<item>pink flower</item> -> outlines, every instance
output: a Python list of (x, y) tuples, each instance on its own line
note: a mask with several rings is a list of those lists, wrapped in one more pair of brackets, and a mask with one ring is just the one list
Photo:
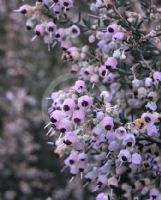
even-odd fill
[(61, 111), (57, 110), (52, 112), (50, 117), (51, 121), (51, 122), (55, 124), (56, 122), (57, 124), (63, 119), (63, 115)]
[(113, 118), (109, 117), (104, 117), (102, 121), (101, 122), (102, 127), (106, 130), (109, 131), (112, 129), (113, 129), (114, 125)]
[(46, 24), (45, 28), (46, 32), (53, 33), (55, 31), (56, 27), (56, 25), (51, 21), (50, 21)]
[(156, 80), (161, 81), (161, 72), (157, 71), (156, 70), (153, 74), (153, 79)]
[(86, 163), (84, 162), (79, 162), (78, 164), (78, 168), (80, 173), (84, 172), (86, 167)]
[(146, 124), (150, 124), (154, 123), (154, 119), (153, 115), (149, 112), (145, 112), (147, 113), (143, 113), (141, 116), (141, 120), (142, 118)]
[(65, 30), (62, 28), (60, 28), (54, 31), (56, 32), (53, 34), (55, 34), (55, 38), (59, 41), (61, 41), (64, 36), (65, 36)]
[(29, 13), (32, 13), (33, 11), (32, 7), (28, 5), (24, 5), (22, 6), (17, 10), (15, 10), (15, 12), (19, 12), (25, 15)]
[(67, 100), (66, 98), (62, 106), (62, 107), (64, 111), (73, 111), (76, 105), (74, 100), (72, 98), (68, 98)]
[(108, 200), (108, 196), (104, 193), (101, 193), (97, 195), (96, 200)]
[(36, 25), (36, 26), (34, 30), (36, 35), (39, 36), (43, 36), (45, 31), (45, 26), (43, 24), (40, 24)]
[(66, 158), (64, 162), (66, 166), (70, 166), (76, 164), (78, 161), (78, 153), (74, 152), (70, 152), (72, 153)]
[(134, 146), (136, 141), (135, 136), (132, 134), (126, 134), (123, 140), (123, 145), (127, 147), (128, 148), (129, 147), (130, 148)]
[(107, 76), (107, 75), (109, 72), (106, 68), (105, 64), (104, 66), (103, 64), (99, 69), (99, 76), (103, 78), (106, 76)]
[(92, 133), (94, 133), (96, 135), (101, 135), (103, 133), (103, 129), (102, 128), (99, 124), (97, 125), (92, 129)]
[(96, 180), (97, 176), (97, 170), (96, 169), (91, 171), (90, 170), (87, 174), (86, 172), (85, 179), (89, 182), (91, 182)]
[(81, 96), (78, 100), (78, 104), (79, 108), (81, 108), (86, 109), (91, 107), (93, 103), (93, 101), (91, 97), (87, 95), (83, 96)]
[(79, 124), (84, 122), (85, 118), (85, 112), (82, 110), (76, 110), (73, 112), (72, 121), (73, 119), (74, 123), (78, 123)]
[(74, 87), (73, 85), (73, 89), (80, 93), (81, 92), (85, 90), (86, 89), (85, 82), (82, 80), (78, 80), (77, 82), (76, 80)]
[(124, 39), (125, 36), (123, 32), (118, 32), (114, 34), (112, 38), (113, 41), (120, 42)]
[(94, 75), (90, 76), (90, 82), (93, 83), (98, 83), (99, 81), (99, 76), (96, 74), (92, 74)]
[(152, 188), (150, 191), (150, 197), (154, 198), (153, 199), (160, 195), (160, 193), (158, 189), (156, 188)]
[(75, 143), (79, 141), (78, 140), (77, 135), (72, 132), (66, 132), (64, 138), (63, 136), (63, 141), (66, 145), (70, 145)]
[(77, 165), (74, 164), (70, 166), (70, 172), (72, 176), (76, 176), (79, 172), (79, 170), (78, 165)]
[(93, 66), (89, 66), (84, 70), (84, 74), (87, 76), (89, 76), (93, 74), (93, 69), (94, 71)]
[(114, 24), (110, 24), (107, 28), (107, 30), (110, 34), (114, 34), (114, 33), (119, 30), (119, 26), (118, 25), (113, 23)]
[(99, 175), (98, 179), (97, 180), (97, 185), (100, 187), (107, 185), (108, 181), (108, 180), (106, 175)]
[(67, 119), (64, 119), (60, 121), (58, 125), (58, 130), (59, 128), (60, 132), (65, 133), (67, 131), (71, 131), (72, 129), (72, 125), (71, 121)]
[(109, 57), (105, 63), (106, 69), (116, 69), (116, 68), (118, 64), (117, 60), (113, 57)]

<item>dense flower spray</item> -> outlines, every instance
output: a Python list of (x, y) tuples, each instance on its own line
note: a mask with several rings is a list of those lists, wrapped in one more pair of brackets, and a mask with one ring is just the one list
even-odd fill
[(142, 5), (138, 2), (116, 0), (112, 1), (108, 0), (82, 1), (86, 10), (79, 10), (79, 12), (75, 12), (79, 5), (79, 1), (69, 0), (38, 0), (34, 6), (24, 5), (16, 11), (25, 15), (27, 19), (26, 24), (27, 29), (33, 29), (33, 36), (32, 41), (39, 37), (43, 38), (49, 49), (59, 46), (62, 50), (62, 54), (61, 59), (69, 63), (71, 67), (71, 73), (77, 73), (78, 80), (70, 87), (63, 90), (53, 92), (50, 97), (52, 103), (49, 109), (50, 123), (45, 127), (49, 127), (48, 134), (53, 142), (55, 153), (64, 159), (64, 164), (69, 170), (73, 180), (76, 176), (80, 176), (84, 182), (84, 185), (89, 187), (92, 192), (98, 193), (96, 200), (121, 199), (154, 199), (161, 200), (161, 82), (161, 43), (160, 38), (161, 32), (158, 23), (161, 18), (160, 9), (155, 6), (148, 3)]

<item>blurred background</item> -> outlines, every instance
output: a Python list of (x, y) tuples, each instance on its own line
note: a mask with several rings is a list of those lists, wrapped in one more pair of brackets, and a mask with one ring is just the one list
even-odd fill
[[(45, 124), (42, 117), (41, 104), (43, 95), (46, 89), (53, 79), (68, 69), (65, 65), (60, 63), (57, 49), (48, 52), (46, 47), (41, 40), (42, 39), (31, 42), (33, 34), (26, 30), (25, 25), (25, 17), (12, 11), (24, 3), (20, 0), (0, 0), (0, 81), (0, 200), (26, 200), (30, 199), (39, 200), (49, 199), (60, 200), (79, 200), (88, 199), (83, 197), (83, 192), (79, 183), (77, 184), (73, 183), (69, 185), (69, 180), (67, 176), (67, 172), (61, 173), (60, 171), (63, 166), (59, 159), (55, 157), (52, 147), (47, 144), (48, 139), (44, 127)], [(25, 2), (33, 4), (34, 0), (29, 0)]]

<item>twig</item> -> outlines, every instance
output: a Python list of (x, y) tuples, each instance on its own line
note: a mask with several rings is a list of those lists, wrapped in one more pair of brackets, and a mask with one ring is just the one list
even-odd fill
[(159, 138), (153, 137), (148, 136), (144, 134), (141, 134), (141, 137), (137, 139), (141, 140), (145, 140), (150, 141), (150, 142), (155, 143), (161, 148), (161, 140)]

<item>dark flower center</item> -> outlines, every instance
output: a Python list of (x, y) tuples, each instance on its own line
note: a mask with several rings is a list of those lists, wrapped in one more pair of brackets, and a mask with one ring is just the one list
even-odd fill
[(104, 69), (102, 72), (102, 76), (105, 76), (106, 72)]
[(83, 101), (82, 104), (83, 107), (87, 107), (88, 106), (88, 102), (87, 101)]
[(83, 72), (86, 74), (84, 75), (89, 75), (89, 72), (87, 71)]
[(111, 69), (111, 65), (106, 65), (106, 69)]
[(78, 33), (78, 31), (75, 27), (74, 29), (73, 27), (72, 32), (74, 34)]
[(114, 29), (110, 27), (109, 26), (108, 31), (111, 33), (115, 32), (114, 31)]
[(127, 161), (127, 157), (126, 156), (122, 156), (122, 159), (125, 163)]
[(79, 168), (80, 173), (81, 172), (84, 172), (84, 168)]
[(66, 140), (62, 141), (65, 143), (63, 144), (69, 145), (73, 144), (70, 142), (72, 141)]
[(65, 133), (66, 131), (66, 129), (65, 128), (61, 128), (60, 131), (60, 132)]
[(149, 123), (151, 121), (150, 117), (147, 116), (144, 118), (146, 123)]
[(63, 109), (65, 110), (63, 111), (69, 111), (70, 109), (71, 108), (67, 105), (64, 105)]
[(53, 32), (54, 30), (54, 28), (53, 27), (49, 27), (48, 30), (49, 32)]
[(60, 34), (59, 33), (55, 35), (56, 38), (60, 38)]
[(104, 185), (103, 184), (102, 182), (98, 182), (97, 186), (98, 184), (98, 188), (100, 188)]
[(106, 125), (105, 128), (107, 131), (111, 130), (111, 125)]
[(72, 166), (74, 164), (74, 160), (69, 160), (69, 162)]
[(40, 36), (40, 31), (36, 31), (36, 35), (39, 36)]
[(22, 14), (26, 14), (27, 12), (26, 8), (25, 10), (24, 8), (21, 12)]
[(63, 6), (64, 5), (66, 7), (70, 6), (69, 5), (69, 3), (68, 2), (64, 2)]
[(56, 123), (58, 121), (56, 119), (52, 117), (51, 120), (52, 123)]
[(74, 118), (74, 122), (76, 123), (80, 123), (82, 121), (78, 118)]
[(132, 145), (132, 142), (128, 142), (127, 145), (129, 147), (133, 146)]

